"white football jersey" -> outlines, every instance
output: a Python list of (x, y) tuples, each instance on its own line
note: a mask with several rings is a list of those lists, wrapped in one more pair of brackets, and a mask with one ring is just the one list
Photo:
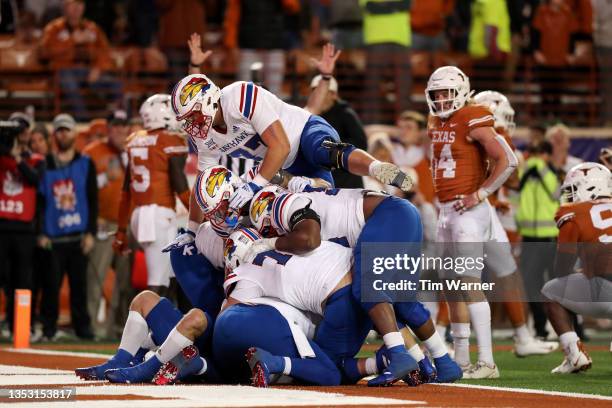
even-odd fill
[(321, 223), (321, 240), (330, 240), (349, 247), (354, 247), (365, 223), (363, 208), (363, 198), (367, 190), (359, 189), (312, 189), (315, 191), (299, 193), (287, 193), (275, 198), (272, 210), (272, 226), (284, 234), (290, 232), (293, 226), (292, 215), (308, 205), (319, 215)]
[(224, 287), (226, 294), (232, 285), (236, 283), (229, 296), (243, 303), (248, 303), (253, 299), (261, 297), (274, 297), (301, 310), (310, 312), (323, 316), (322, 304), (339, 282), (350, 270), (352, 262), (352, 251), (335, 243), (323, 241), (318, 248), (305, 255), (300, 256), (288, 254), (273, 250), (260, 253), (255, 258), (252, 264), (244, 264), (238, 267), (226, 276)]
[(196, 137), (191, 139), (198, 151), (198, 170), (202, 171), (206, 168), (218, 164), (221, 154), (261, 161), (266, 153), (267, 149), (260, 136), (274, 121), (280, 121), (288, 137), (290, 145), (290, 152), (282, 168), (288, 168), (295, 160), (299, 147), (301, 135), (305, 125), (312, 114), (302, 108), (286, 103), (270, 92), (249, 82), (238, 81), (222, 89), (220, 101), (224, 121), (227, 128), (226, 132), (222, 133), (211, 127), (205, 139)]
[(223, 251), (224, 247), (224, 241), (214, 230), (210, 223), (211, 222), (203, 222), (198, 228), (196, 232), (195, 245), (199, 253), (205, 256), (214, 267), (220, 269), (224, 269), (224, 255)]

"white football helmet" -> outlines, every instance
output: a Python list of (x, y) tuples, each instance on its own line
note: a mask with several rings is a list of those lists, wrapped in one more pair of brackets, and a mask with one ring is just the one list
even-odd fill
[(222, 166), (212, 166), (197, 175), (194, 187), (194, 194), (197, 202), (203, 213), (206, 218), (210, 218), (218, 224), (225, 220), (225, 214), (219, 214), (219, 219), (214, 220), (210, 217), (216, 215), (217, 211), (224, 203), (228, 205), (229, 199), (236, 189), (241, 183), (238, 177), (234, 175), (231, 171)]
[(155, 94), (146, 99), (142, 104), (139, 112), (143, 121), (143, 125), (146, 130), (164, 129), (172, 131), (179, 131), (180, 128), (175, 115), (171, 107), (171, 97), (167, 94)]
[[(451, 114), (465, 106), (471, 95), (469, 79), (460, 69), (454, 66), (444, 66), (435, 70), (429, 78), (425, 92), (427, 101), (431, 115), (444, 119), (448, 118)], [(446, 99), (435, 100), (435, 91), (448, 90), (449, 94)]]
[(612, 197), (612, 173), (604, 166), (598, 163), (590, 162), (586, 162), (575, 166), (567, 173), (563, 184), (561, 187), (563, 202), (581, 202), (593, 200), (599, 197)]
[(495, 125), (496, 128), (502, 128), (506, 129), (511, 137), (516, 127), (514, 120), (515, 112), (510, 103), (507, 97), (499, 92), (487, 90), (479, 93), (474, 96), (474, 100), (476, 103), (484, 105), (490, 109), (494, 115)]
[(225, 242), (224, 247), (224, 252), (225, 268), (226, 274), (228, 274), (243, 263), (244, 263), (244, 259), (250, 247), (251, 243), (261, 238), (260, 234), (255, 229), (247, 227), (240, 227), (231, 234)]
[(193, 74), (184, 78), (176, 84), (172, 92), (172, 108), (176, 115), (176, 119), (182, 122), (183, 130), (192, 137), (206, 138), (211, 126), (215, 115), (219, 107), (219, 100), (221, 96), (221, 91), (206, 75), (200, 74)]
[(267, 238), (278, 236), (278, 233), (272, 225), (272, 206), (275, 198), (286, 192), (285, 190), (278, 186), (270, 185), (265, 187), (256, 194), (254, 196), (250, 203), (249, 214), (252, 224), (261, 235)]

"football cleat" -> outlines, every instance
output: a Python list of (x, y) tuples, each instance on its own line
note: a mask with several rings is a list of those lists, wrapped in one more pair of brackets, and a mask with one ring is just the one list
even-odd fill
[(105, 380), (105, 371), (112, 369), (130, 367), (138, 358), (142, 359), (141, 355), (137, 354), (137, 357), (134, 357), (126, 351), (120, 348), (115, 355), (105, 363), (95, 366), (75, 369), (75, 374), (80, 378), (84, 380)]
[(554, 341), (545, 341), (532, 337), (526, 341), (522, 342), (515, 337), (514, 340), (514, 352), (517, 357), (524, 357), (532, 355), (541, 355), (550, 353), (554, 351), (559, 347), (559, 343)]
[(280, 358), (260, 348), (250, 347), (247, 352), (246, 355), (247, 362), (251, 370), (252, 375), (251, 382), (254, 387), (267, 387), (281, 376), (271, 371), (273, 368), (278, 365), (276, 359)]
[(203, 367), (203, 360), (200, 356), (198, 350), (195, 346), (191, 345), (182, 350), (178, 355), (171, 360), (165, 363), (154, 376), (152, 382), (157, 385), (168, 385), (182, 380), (190, 376), (198, 373)]
[(435, 358), (434, 361), (437, 373), (437, 377), (436, 381), (440, 383), (451, 383), (462, 378), (463, 374), (463, 371), (459, 365), (447, 354), (439, 358)]
[(419, 367), (419, 371), (421, 383), (431, 383), (436, 382), (437, 376), (436, 370), (433, 366), (429, 358), (425, 357), (425, 358), (418, 362)]
[(401, 189), (402, 191), (407, 192), (411, 191), (413, 184), (413, 180), (396, 165), (391, 163), (384, 162), (380, 162), (373, 166), (371, 175), (384, 185), (391, 185)]
[(566, 356), (563, 361), (562, 364), (555, 368), (550, 372), (553, 374), (563, 374), (578, 373), (590, 369), (592, 365), (592, 361), (590, 357), (585, 350), (583, 346), (582, 342), (578, 341), (578, 345), (579, 353), (573, 356)]
[(105, 376), (110, 382), (117, 383), (141, 383), (150, 382), (161, 367), (163, 365), (156, 356), (154, 356), (144, 362), (135, 366), (127, 368), (112, 369), (105, 371)]
[(385, 386), (389, 386), (409, 375), (413, 371), (418, 369), (418, 363), (406, 352), (405, 347), (402, 345), (387, 349), (386, 355), (389, 359), (389, 364), (380, 375), (368, 381), (368, 386), (372, 387)]
[(463, 375), (463, 379), (495, 379), (500, 377), (500, 374), (498, 368), (495, 364), (489, 365), (482, 361), (478, 361), (472, 368), (467, 371), (464, 371)]

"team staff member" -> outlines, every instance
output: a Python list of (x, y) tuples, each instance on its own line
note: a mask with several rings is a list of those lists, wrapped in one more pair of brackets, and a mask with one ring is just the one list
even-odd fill
[(37, 203), (36, 198), (36, 190), (41, 176), (44, 170), (44, 161), (42, 156), (31, 153), (27, 146), (20, 142), (17, 135), (26, 132), (23, 121), (15, 121), (0, 123), (0, 191), (0, 286), (4, 286), (6, 299), (6, 319), (10, 330), (12, 330), (13, 316), (13, 292), (15, 288), (24, 289), (30, 289), (32, 285), (33, 262), (33, 256), (36, 240)]
[(56, 333), (59, 308), (59, 291), (64, 271), (68, 274), (70, 289), (70, 302), (72, 323), (78, 338), (93, 339), (89, 314), (87, 310), (87, 281), (86, 277), (87, 257), (92, 250), (97, 229), (98, 205), (98, 189), (96, 181), (96, 169), (91, 159), (78, 153), (75, 148), (75, 120), (69, 114), (60, 114), (55, 117), (53, 124), (57, 148), (57, 152), (46, 157), (47, 170), (41, 180), (39, 191), (43, 201), (44, 214), (42, 223), (43, 233), (39, 240), (42, 247), (52, 248), (50, 269), (45, 276), (41, 313), (41, 319), (43, 323), (43, 335), (48, 339), (53, 339)]

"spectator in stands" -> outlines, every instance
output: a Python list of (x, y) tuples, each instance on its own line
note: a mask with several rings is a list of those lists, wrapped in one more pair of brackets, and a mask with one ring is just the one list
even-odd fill
[(224, 27), (224, 45), (234, 53), (239, 52), (238, 80), (251, 80), (251, 65), (258, 61), (263, 63), (264, 78), (263, 83), (266, 88), (276, 95), (282, 95), (282, 86), (284, 78), (285, 64), (285, 50), (287, 46), (285, 39), (285, 32), (288, 28), (286, 23), (285, 14), (296, 14), (300, 12), (301, 6), (299, 0), (260, 0), (256, 2), (247, 0), (228, 0), (225, 16)]
[(534, 31), (532, 41), (532, 46), (534, 50), (534, 58), (537, 65), (537, 72), (540, 84), (541, 96), (542, 101), (540, 105), (542, 110), (541, 116), (550, 118), (559, 113), (562, 101), (561, 97), (564, 91), (565, 71), (573, 59), (571, 51), (571, 36), (577, 29), (578, 24), (574, 15), (563, 0), (547, 0), (536, 9), (533, 24)]
[(57, 152), (46, 156), (47, 169), (41, 181), (39, 190), (43, 203), (44, 212), (42, 226), (42, 234), (38, 241), (41, 247), (50, 249), (51, 264), (45, 276), (41, 308), (41, 318), (43, 325), (43, 335), (48, 340), (56, 339), (59, 308), (59, 291), (64, 273), (67, 273), (70, 287), (70, 302), (72, 322), (76, 335), (83, 339), (94, 339), (87, 307), (87, 281), (86, 277), (87, 257), (94, 245), (97, 226), (98, 209), (97, 194), (96, 169), (91, 159), (78, 153), (74, 146), (76, 137), (75, 130), (76, 122), (69, 114), (59, 114), (53, 120), (54, 137), (57, 145)]
[(159, 47), (168, 59), (171, 73), (171, 79), (173, 84), (177, 82), (185, 76), (185, 67), (189, 62), (189, 51), (185, 46), (185, 42), (192, 33), (197, 33), (203, 37), (206, 31), (206, 25), (205, 0), (186, 0), (182, 1), (168, 0), (155, 0), (159, 15), (159, 32), (157, 36)]
[(339, 1), (335, 0), (330, 2), (329, 10), (330, 14), (329, 19), (332, 38), (332, 43), (340, 49), (345, 50), (359, 49), (363, 47), (363, 20), (362, 11), (359, 4), (359, 0), (349, 0)]
[(59, 72), (60, 87), (63, 95), (68, 102), (71, 110), (79, 120), (87, 119), (87, 111), (85, 101), (81, 92), (86, 88), (95, 91), (108, 101), (118, 104), (121, 98), (121, 83), (106, 72), (113, 67), (109, 52), (108, 40), (102, 30), (93, 22), (83, 18), (85, 7), (84, 0), (64, 0), (64, 16), (51, 21), (45, 28), (40, 46), (40, 54), (42, 59), (49, 62), (51, 68)]
[(411, 7), (412, 49), (415, 51), (426, 51), (433, 52), (445, 50), (447, 47), (447, 42), (445, 34), (446, 20), (448, 16), (452, 13), (455, 5), (455, 0), (414, 0)]
[[(110, 236), (117, 228), (117, 219), (119, 211), (119, 200), (124, 178), (127, 157), (124, 152), (126, 139), (129, 131), (128, 118), (126, 112), (118, 110), (112, 113), (108, 119), (108, 133), (107, 137), (92, 142), (84, 148), (83, 154), (88, 156), (93, 160), (97, 172), (98, 202), (97, 234), (89, 258), (87, 273), (88, 290), (87, 297), (88, 311), (93, 320), (92, 324), (96, 337), (115, 337), (117, 333), (116, 328), (123, 328), (123, 318), (116, 322), (115, 317), (125, 315), (126, 308), (119, 310), (122, 306), (129, 306), (131, 288), (130, 283), (130, 268), (129, 257), (121, 254), (114, 253)], [(96, 317), (101, 303), (105, 278), (110, 267), (114, 268), (115, 280), (110, 309), (107, 318), (105, 327)]]
[(33, 153), (36, 153), (44, 157), (48, 154), (50, 150), (49, 141), (49, 134), (47, 130), (46, 126), (41, 124), (34, 127), (33, 131), (32, 129), (29, 145), (30, 149)]
[(551, 164), (558, 170), (562, 172), (561, 180), (563, 179), (566, 173), (574, 166), (583, 162), (583, 160), (577, 157), (570, 155), (569, 151), (571, 143), (570, 136), (570, 129), (566, 126), (562, 124), (558, 124), (549, 128), (546, 132), (546, 140), (551, 143), (552, 147)]
[(415, 111), (405, 111), (400, 114), (396, 122), (398, 133), (397, 137), (391, 137), (393, 162), (401, 167), (407, 167), (415, 169), (420, 181), (418, 188), (419, 192), (426, 201), (433, 202), (435, 194), (428, 156), (428, 145), (425, 133), (426, 117)]
[(410, 1), (402, 0), (361, 0), (364, 16), (363, 34), (367, 53), (366, 84), (365, 98), (371, 104), (364, 109), (364, 114), (367, 123), (379, 123), (385, 119), (381, 112), (387, 97), (385, 88), (387, 83), (394, 83), (395, 95), (395, 106), (391, 117), (395, 117), (402, 111), (409, 108), (412, 90), (410, 59), (410, 48), (412, 41), (410, 22)]
[(602, 123), (606, 126), (612, 126), (612, 2), (605, 0), (593, 0), (594, 16), (594, 43), (599, 71), (600, 85), (600, 96), (603, 102), (600, 113)]
[(14, 120), (0, 124), (0, 203), (0, 270), (0, 287), (4, 288), (6, 303), (6, 319), (9, 330), (13, 330), (13, 311), (14, 289), (31, 289), (33, 269), (32, 261), (36, 242), (38, 212), (37, 207), (37, 187), (44, 170), (44, 161), (42, 156), (32, 154), (27, 146), (23, 144), (23, 134), (30, 133), (23, 121)]
[(555, 167), (551, 162), (553, 148), (550, 142), (544, 141), (536, 145), (530, 145), (529, 152), (529, 157), (525, 165), (525, 170), (521, 176), (519, 189), (520, 193), (520, 200), (516, 217), (519, 233), (522, 237), (520, 268), (533, 317), (536, 336), (547, 339), (548, 333), (545, 327), (547, 318), (542, 303), (535, 301), (540, 299), (540, 291), (545, 281), (545, 276), (548, 272), (550, 279), (554, 270), (555, 244), (558, 233), (554, 217), (558, 207), (560, 180)]
[(30, 116), (23, 112), (14, 112), (9, 116), (9, 121), (15, 121), (19, 123), (21, 131), (17, 137), (17, 141), (19, 148), (23, 151), (29, 151), (29, 144), (31, 136), (32, 126), (33, 128), (33, 122)]
[(476, 0), (472, 3), (471, 12), (471, 20), (468, 44), (468, 51), (471, 57), (475, 59), (475, 74), (471, 76), (473, 89), (479, 91), (489, 89), (504, 91), (507, 85), (503, 80), (503, 71), (506, 59), (511, 51), (510, 19), (506, 0)]
[[(330, 75), (317, 75), (312, 80), (310, 85), (313, 90), (318, 87), (321, 81), (327, 81), (329, 84), (329, 89), (321, 106), (321, 111), (320, 115), (332, 125), (337, 131), (342, 142), (352, 144), (358, 148), (365, 150), (367, 149), (367, 144), (366, 135), (361, 122), (357, 114), (348, 103), (340, 98), (338, 92), (338, 82)], [(335, 186), (339, 188), (363, 188), (363, 184), (362, 177), (351, 174), (342, 169), (337, 169), (332, 172), (334, 180)]]

